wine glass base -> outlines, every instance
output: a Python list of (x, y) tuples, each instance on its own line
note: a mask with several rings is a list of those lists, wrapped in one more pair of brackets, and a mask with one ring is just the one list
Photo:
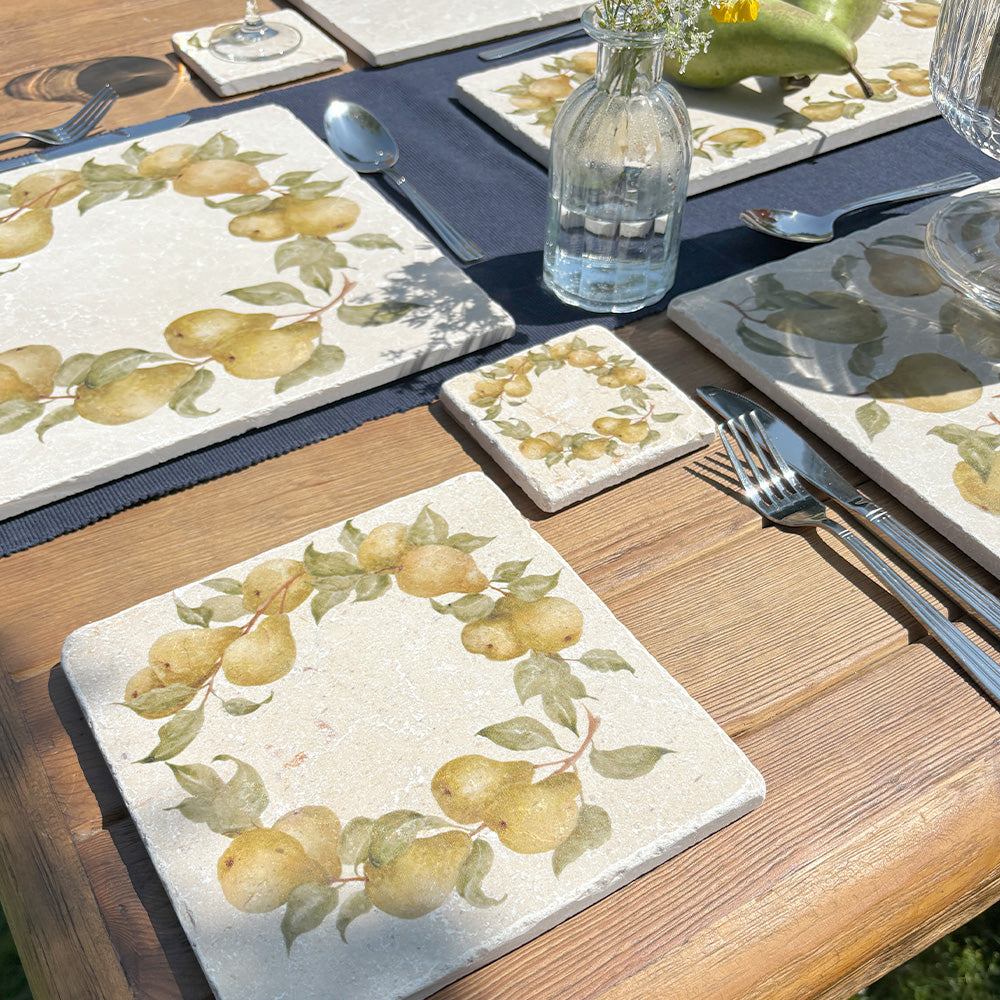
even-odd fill
[(927, 225), (925, 241), (927, 255), (931, 263), (947, 282), (992, 311), (1000, 313), (1000, 192), (976, 192), (949, 199), (934, 214)]
[(297, 29), (279, 22), (271, 22), (249, 29), (242, 23), (221, 26), (214, 31), (209, 41), (208, 49), (216, 56), (230, 62), (260, 61), (279, 58), (295, 50), (301, 43), (302, 37)]

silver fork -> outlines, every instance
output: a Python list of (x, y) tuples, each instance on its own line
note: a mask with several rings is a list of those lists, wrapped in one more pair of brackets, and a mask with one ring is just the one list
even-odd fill
[(0, 135), (0, 142), (15, 138), (24, 138), (33, 140), (49, 145), (63, 145), (74, 142), (84, 137), (102, 119), (118, 97), (117, 93), (111, 85), (104, 84), (72, 117), (62, 124), (48, 129), (41, 129), (34, 131), (19, 131)]
[[(823, 504), (806, 490), (770, 440), (756, 412), (726, 421), (719, 429), (720, 438), (749, 502), (763, 516), (777, 524), (793, 528), (823, 528), (840, 538), (946, 649), (996, 703), (1000, 704), (1000, 666), (965, 635), (848, 528), (829, 517)], [(739, 460), (731, 440), (737, 445), (743, 461)]]

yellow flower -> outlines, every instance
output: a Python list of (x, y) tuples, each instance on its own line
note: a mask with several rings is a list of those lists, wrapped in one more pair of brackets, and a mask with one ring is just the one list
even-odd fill
[(759, 0), (723, 0), (712, 5), (711, 12), (715, 21), (719, 23), (736, 22), (746, 22), (755, 20), (760, 6)]

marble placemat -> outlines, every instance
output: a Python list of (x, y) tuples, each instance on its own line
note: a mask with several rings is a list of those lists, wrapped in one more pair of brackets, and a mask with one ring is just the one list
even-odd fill
[(0, 307), (7, 329), (0, 355), (0, 517), (7, 517), (171, 458), (427, 368), (512, 336), (514, 321), (373, 186), (355, 174), (308, 128), (283, 107), (264, 105), (134, 142), (125, 142), (5, 174), (0, 179), (6, 222), (0, 229)]
[[(868, 100), (850, 75), (817, 75), (805, 89), (787, 92), (776, 78), (753, 77), (717, 91), (678, 87), (691, 119), (694, 151), (688, 191), (695, 194), (936, 116), (937, 111), (929, 92), (928, 67), (936, 20), (936, 5), (891, 2), (883, 5), (883, 14), (858, 42), (858, 67), (877, 92)], [(495, 131), (544, 165), (548, 162), (550, 134), (555, 115), (568, 94), (593, 73), (597, 45), (576, 43), (559, 53), (533, 57), (466, 75), (457, 81), (457, 99)]]
[(566, 0), (496, 0), (490, 3), (467, 3), (456, 0), (424, 0), (420, 4), (402, 5), (390, 0), (291, 0), (295, 5), (351, 50), (359, 54), (371, 65), (382, 66), (570, 21), (578, 17), (589, 4)]
[(466, 474), (267, 552), (71, 634), (61, 661), (218, 1000), (390, 1000), (427, 995), (537, 935), (749, 811), (764, 799), (764, 780), (732, 741), (617, 620), (486, 476)]
[[(1000, 322), (943, 281), (924, 255), (924, 229), (939, 200), (909, 214), (673, 299), (667, 315), (988, 570), (1000, 578), (1000, 409)], [(997, 220), (984, 216), (984, 224), (995, 233)], [(967, 190), (996, 190), (996, 181)]]
[(625, 343), (599, 325), (590, 325), (475, 371), (453, 377), (442, 386), (441, 401), (459, 422), (468, 429), (540, 509), (552, 512), (709, 444), (715, 435), (715, 424), (685, 393), (634, 353)]
[(210, 36), (219, 25), (179, 32), (172, 36), (172, 45), (175, 53), (220, 96), (230, 96), (276, 86), (339, 68), (346, 62), (346, 52), (341, 46), (296, 11), (280, 9), (267, 13), (267, 22), (278, 22), (295, 28), (303, 36), (300, 45), (288, 54), (268, 60), (231, 62), (213, 55), (209, 47)]

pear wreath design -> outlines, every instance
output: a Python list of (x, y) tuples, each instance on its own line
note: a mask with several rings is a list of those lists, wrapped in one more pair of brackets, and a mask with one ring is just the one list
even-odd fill
[[(162, 720), (156, 745), (136, 763), (167, 764), (186, 797), (170, 808), (229, 840), (218, 858), (216, 874), (222, 895), (239, 911), (258, 914), (284, 908), (281, 929), (287, 949), (334, 913), (337, 930), (346, 943), (348, 925), (374, 909), (397, 919), (416, 919), (450, 903), (454, 894), (474, 908), (502, 905), (482, 887), (494, 863), (494, 844), (517, 855), (549, 854), (554, 875), (613, 837), (611, 817), (591, 796), (608, 790), (594, 779), (639, 780), (672, 750), (656, 745), (616, 745), (586, 701), (592, 700), (580, 673), (632, 675), (636, 670), (614, 649), (576, 649), (586, 629), (582, 610), (556, 592), (560, 575), (529, 572), (530, 559), (502, 561), (486, 574), (472, 555), (494, 539), (451, 529), (445, 518), (427, 505), (410, 524), (387, 521), (364, 533), (349, 520), (340, 531), (338, 549), (321, 553), (310, 541), (300, 558), (271, 558), (254, 565), (243, 579), (219, 578), (203, 582), (210, 594), (198, 607), (174, 600), (183, 627), (161, 635), (149, 646), (148, 663), (126, 682), (122, 705), (143, 719)], [(176, 758), (197, 741), (210, 705), (237, 719), (265, 709), (275, 696), (248, 699), (244, 689), (276, 684), (292, 674), (296, 658), (295, 630), (302, 627), (305, 602), (316, 626), (330, 611), (380, 599), (394, 588), (414, 599), (429, 601), (434, 611), (460, 625), (459, 640), (467, 653), (493, 664), (513, 663), (513, 691), (518, 703), (539, 709), (485, 722), (475, 735), (505, 752), (499, 758), (472, 751), (441, 763), (429, 784), (441, 815), (405, 808), (343, 820), (327, 803), (305, 803), (270, 821), (264, 819), (270, 801), (262, 777), (249, 763), (223, 752), (209, 762), (175, 763)], [(530, 758), (534, 751), (548, 751), (541, 762)]]
[[(164, 194), (201, 199), (206, 206), (229, 215), (228, 232), (235, 238), (278, 243), (273, 257), (276, 272), (297, 271), (300, 286), (325, 294), (326, 302), (313, 306), (299, 286), (279, 280), (228, 290), (224, 294), (255, 309), (251, 312), (205, 307), (175, 318), (162, 332), (167, 352), (124, 346), (98, 354), (80, 352), (65, 358), (56, 346), (31, 342), (0, 352), (0, 433), (10, 433), (32, 424), (39, 441), (55, 426), (79, 418), (96, 424), (119, 425), (143, 419), (166, 406), (182, 417), (196, 418), (211, 415), (198, 405), (215, 383), (217, 365), (227, 376), (247, 380), (274, 380), (274, 393), (339, 372), (347, 358), (341, 346), (323, 343), (323, 316), (335, 308), (338, 323), (355, 326), (376, 326), (392, 322), (421, 307), (421, 303), (396, 301), (352, 304), (349, 297), (358, 284), (347, 276), (357, 252), (402, 248), (386, 234), (356, 231), (362, 212), (357, 202), (335, 193), (345, 181), (314, 178), (314, 171), (290, 169), (268, 182), (257, 168), (284, 155), (241, 149), (235, 140), (221, 131), (200, 145), (174, 143), (150, 152), (135, 142), (123, 152), (120, 163), (101, 164), (91, 159), (78, 170), (46, 168), (0, 188), (0, 259), (17, 260), (11, 271), (25, 265), (23, 259), (43, 249), (54, 238), (57, 210), (74, 203), (82, 216), (111, 200), (139, 201)], [(282, 315), (270, 310), (291, 307), (296, 311)]]

